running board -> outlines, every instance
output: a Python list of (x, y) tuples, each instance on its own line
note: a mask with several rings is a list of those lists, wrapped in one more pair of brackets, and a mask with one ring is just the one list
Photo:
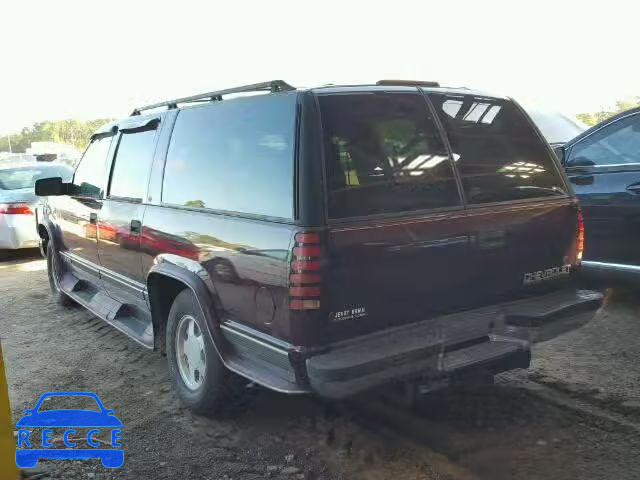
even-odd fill
[(60, 280), (61, 290), (72, 299), (95, 315), (148, 349), (154, 349), (153, 326), (150, 313), (143, 311), (132, 305), (124, 304), (116, 300), (87, 280), (80, 280), (69, 271), (65, 271)]

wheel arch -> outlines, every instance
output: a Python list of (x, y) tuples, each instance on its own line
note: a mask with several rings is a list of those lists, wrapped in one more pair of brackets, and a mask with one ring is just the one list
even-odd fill
[[(146, 281), (148, 301), (151, 310), (154, 335), (154, 350), (165, 352), (166, 326), (169, 312), (174, 301), (178, 294), (186, 289), (191, 290), (203, 316), (214, 345), (222, 361), (226, 364), (225, 359), (224, 339), (219, 326), (219, 319), (214, 308), (215, 289), (212, 294), (212, 282), (205, 270), (196, 262), (180, 257), (180, 263), (175, 263), (168, 258), (158, 259), (148, 273)], [(167, 257), (174, 257), (174, 255), (167, 255)]]
[(46, 257), (47, 249), (49, 244), (58, 245), (59, 243), (54, 233), (56, 231), (53, 224), (49, 220), (45, 220), (37, 223), (37, 231), (39, 236), (41, 240), (40, 245), (40, 250), (43, 257)]

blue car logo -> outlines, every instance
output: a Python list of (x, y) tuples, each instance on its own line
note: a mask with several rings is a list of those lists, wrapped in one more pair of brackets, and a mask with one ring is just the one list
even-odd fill
[[(124, 453), (119, 442), (122, 423), (114, 414), (114, 410), (105, 408), (97, 395), (91, 392), (73, 391), (47, 392), (42, 395), (33, 409), (26, 409), (25, 414), (17, 423), (18, 430), (17, 447), (15, 455), (16, 465), (21, 468), (30, 468), (36, 466), (39, 459), (88, 459), (99, 458), (104, 466), (110, 468), (117, 468), (122, 466), (124, 462)], [(44, 399), (61, 396), (80, 397), (90, 397), (94, 399), (99, 407), (100, 411), (78, 409), (63, 409), (39, 411)], [(86, 443), (89, 448), (76, 448), (80, 442), (76, 437), (72, 442), (69, 435), (76, 433), (75, 428), (91, 428), (86, 435)], [(65, 448), (53, 448), (53, 428), (65, 428), (62, 438)], [(101, 429), (110, 430), (110, 448), (99, 448), (103, 442), (96, 441), (95, 436), (99, 434)], [(30, 439), (34, 427), (42, 428), (42, 440), (40, 445)]]

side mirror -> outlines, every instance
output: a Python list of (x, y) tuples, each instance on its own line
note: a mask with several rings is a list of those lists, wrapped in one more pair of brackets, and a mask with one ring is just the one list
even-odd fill
[(66, 194), (66, 184), (62, 182), (62, 177), (51, 177), (36, 180), (35, 185), (35, 194), (38, 196), (58, 196)]
[(565, 163), (565, 149), (563, 145), (553, 146), (553, 150), (558, 159), (563, 166)]
[(591, 167), (595, 166), (595, 163), (591, 160), (585, 157), (574, 157), (576, 158), (572, 158), (570, 163), (566, 164), (567, 167)]

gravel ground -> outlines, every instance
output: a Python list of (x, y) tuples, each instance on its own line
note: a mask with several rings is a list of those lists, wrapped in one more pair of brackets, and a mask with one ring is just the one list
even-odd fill
[[(113, 408), (123, 422), (122, 443), (125, 453), (125, 465), (119, 470), (104, 469), (97, 460), (77, 461), (41, 461), (38, 467), (52, 478), (69, 479), (77, 478), (340, 479), (611, 479), (640, 479), (640, 407), (638, 373), (640, 313), (631, 293), (616, 293), (601, 314), (586, 327), (536, 348), (534, 368), (504, 376), (495, 387), (435, 394), (422, 401), (413, 414), (400, 407), (388, 410), (406, 417), (394, 423), (367, 405), (332, 404), (309, 398), (292, 398), (249, 387), (240, 406), (217, 421), (196, 416), (180, 406), (169, 382), (164, 358), (143, 349), (81, 308), (64, 309), (51, 302), (43, 261), (31, 253), (0, 262), (0, 334), (5, 352), (14, 418), (20, 418), (24, 408), (31, 408), (43, 392), (54, 390), (87, 390), (96, 392), (107, 408)], [(546, 386), (552, 398), (546, 400), (525, 387), (533, 381)], [(595, 412), (578, 407), (583, 404), (595, 407)]]

